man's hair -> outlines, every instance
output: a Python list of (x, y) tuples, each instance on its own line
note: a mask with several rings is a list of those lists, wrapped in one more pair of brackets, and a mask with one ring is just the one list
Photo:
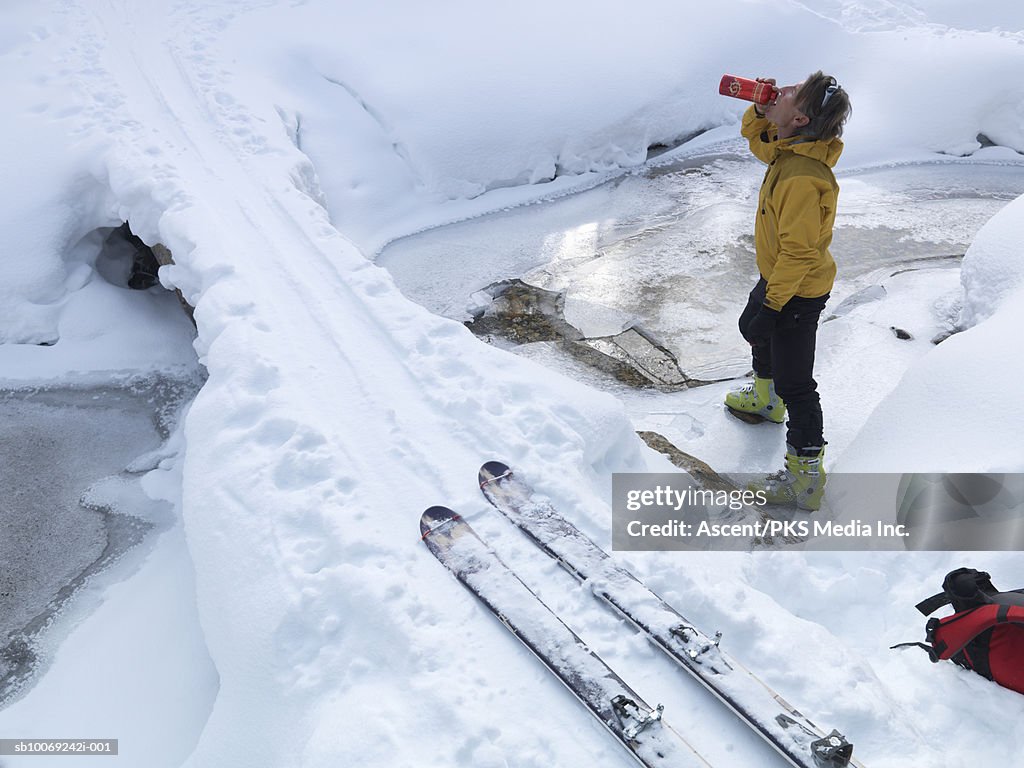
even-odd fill
[(809, 76), (795, 94), (795, 106), (811, 121), (799, 131), (803, 135), (824, 140), (828, 140), (842, 135), (843, 129), (852, 112), (849, 96), (833, 77), (819, 70)]

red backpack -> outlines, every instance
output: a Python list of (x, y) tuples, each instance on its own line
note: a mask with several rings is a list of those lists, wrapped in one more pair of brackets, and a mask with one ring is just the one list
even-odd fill
[(926, 625), (926, 643), (903, 643), (892, 648), (914, 646), (924, 648), (932, 661), (949, 660), (1005, 687), (1024, 694), (1024, 590), (1000, 592), (993, 586), (988, 573), (961, 567), (949, 573), (944, 580), (942, 592), (919, 603), (916, 607), (925, 617), (947, 604), (956, 612), (945, 618), (930, 618)]

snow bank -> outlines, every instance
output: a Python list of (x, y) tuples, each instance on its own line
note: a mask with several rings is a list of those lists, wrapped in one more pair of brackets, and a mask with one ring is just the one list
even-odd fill
[(983, 321), (1009, 303), (1020, 305), (1019, 290), (1024, 282), (1024, 195), (1009, 204), (986, 224), (977, 234), (963, 260), (961, 278), (964, 295), (960, 321), (961, 327), (972, 327)]
[[(558, 194), (598, 173), (637, 166), (651, 145), (673, 143), (714, 126), (730, 126), (720, 139), (730, 139), (744, 105), (717, 94), (721, 73), (774, 75), (782, 82), (796, 82), (818, 67), (835, 73), (851, 95), (855, 110), (842, 167), (978, 151), (978, 135), (1024, 152), (1024, 82), (992, 73), (1020, 71), (1024, 56), (1021, 33), (992, 31), (977, 23), (959, 29), (932, 21), (927, 9), (889, 3), (835, 2), (828, 4), (725, 2), (713, 6), (646, 0), (631, 5), (628, 14), (617, 4), (520, 3), (513, 14), (454, 0), (440, 9), (389, 3), (361, 7), (314, 3), (295, 8), (272, 5), (238, 18), (218, 36), (218, 44), (249, 77), (231, 86), (232, 95), (273, 121), (266, 101), (272, 99), (294, 138), (316, 167), (316, 180), (335, 224), (371, 256), (396, 237), (517, 202)], [(936, 112), (936, 102), (957, 106)], [(946, 7), (938, 18), (956, 17)], [(527, 185), (513, 196), (503, 193)]]
[(1024, 200), (1022, 196), (1006, 206), (980, 230), (964, 258), (962, 276), (964, 293), (961, 323), (970, 328), (946, 340), (907, 372), (893, 391), (875, 409), (835, 468), (845, 472), (895, 471), (904, 472), (1024, 472), (1024, 438), (1016, 418), (1015, 388), (1024, 377), (1024, 359), (1012, 343), (1024, 325), (1024, 261), (1021, 257), (1021, 244), (1024, 240)]
[[(643, 467), (641, 446), (617, 401), (480, 343), (460, 324), (436, 318), (401, 295), (385, 271), (372, 265), (328, 220), (318, 198), (314, 174), (286, 120), (243, 68), (224, 74), (234, 50), (216, 46), (228, 19), (226, 9), (176, 6), (163, 18), (112, 7), (98, 19), (78, 6), (47, 22), (81, 37), (67, 99), (86, 106), (60, 127), (84, 132), (83, 151), (57, 164), (59, 177), (84, 178), (80, 205), (60, 208), (71, 222), (52, 248), (56, 268), (44, 270), (29, 254), (15, 262), (31, 278), (52, 279), (73, 236), (127, 220), (145, 241), (167, 244), (177, 262), (160, 276), (195, 305), (199, 336), (194, 346), (210, 377), (188, 415), (182, 495), (185, 540), (192, 558), (203, 641), (215, 664), (220, 687), (207, 720), (176, 723), (197, 746), (194, 765), (368, 764), (368, 742), (399, 764), (418, 764), (422, 746), (407, 734), (422, 733), (441, 710), (453, 732), (476, 734), (481, 713), (464, 713), (444, 696), (431, 707), (410, 706), (450, 658), (435, 652), (450, 638), (449, 581), (418, 541), (415, 525), (422, 508), (438, 500), (466, 507), (482, 455), (543, 467), (553, 488), (594, 500), (590, 483), (614, 469)], [(57, 311), (37, 323), (44, 330), (60, 329), (77, 297), (96, 310), (114, 293), (90, 295), (58, 282)], [(126, 721), (139, 738), (125, 738), (125, 764), (141, 765), (152, 740)], [(439, 752), (436, 765), (451, 765), (467, 743), (458, 740)], [(110, 315), (99, 315), (92, 329), (103, 346), (117, 343), (103, 328)], [(91, 247), (79, 272), (96, 283)], [(44, 688), (20, 712), (45, 709)], [(22, 286), (14, 302), (30, 307), (35, 296)], [(155, 700), (167, 689), (162, 676), (151, 675)], [(10, 231), (16, 242), (26, 242), (31, 223)], [(44, 125), (58, 120), (49, 108), (33, 118)], [(117, 41), (106, 36), (106, 28), (134, 32)], [(50, 198), (29, 190), (31, 203), (49, 204)], [(482, 648), (501, 642), (488, 630)], [(78, 340), (89, 335), (78, 314)], [(38, 354), (59, 353), (58, 346), (37, 348)]]
[(975, 328), (952, 337), (908, 371), (892, 393), (874, 411), (834, 468), (841, 472), (1024, 472), (1024, 435), (1015, 416), (1014, 389), (1024, 376), (1024, 362), (1014, 350), (1007, 349), (1007, 340), (1013, 338), (1024, 321), (1024, 296), (1019, 291), (1003, 310)]

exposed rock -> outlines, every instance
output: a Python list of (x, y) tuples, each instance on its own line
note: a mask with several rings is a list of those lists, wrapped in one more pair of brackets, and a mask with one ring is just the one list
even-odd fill
[(673, 464), (691, 475), (702, 488), (731, 491), (736, 489), (735, 485), (717, 473), (707, 464), (701, 460), (682, 451), (661, 434), (651, 431), (638, 431), (637, 433), (646, 444), (654, 450), (666, 456)]
[(976, 137), (976, 141), (980, 144), (981, 148), (985, 148), (998, 146), (999, 145), (983, 133), (979, 132)]
[[(129, 223), (127, 221), (113, 232), (111, 237), (122, 237), (135, 249), (127, 282), (128, 287), (137, 290), (146, 290), (159, 284), (158, 270), (162, 266), (172, 265), (174, 261), (170, 250), (162, 244), (149, 245), (131, 231)], [(185, 299), (180, 290), (174, 289), (184, 311), (195, 326), (194, 309)]]
[[(163, 266), (174, 264), (170, 250), (158, 242), (152, 246), (152, 251), (159, 265)], [(179, 289), (174, 290), (184, 311), (194, 326), (196, 325), (194, 314), (194, 308), (188, 303)]]
[(608, 371), (619, 380), (638, 387), (656, 387), (660, 389), (683, 389), (697, 383), (690, 379), (680, 370), (675, 355), (663, 346), (657, 343), (635, 325), (618, 334), (566, 343), (566, 347), (573, 355), (604, 371)]
[(475, 335), (482, 336), (498, 336), (519, 344), (532, 342), (574, 340), (582, 339), (582, 333), (564, 320), (564, 293), (550, 291), (529, 285), (518, 279), (498, 282), (487, 287), (483, 292), (490, 295), (492, 303), (466, 324)]
[[(650, 431), (638, 431), (637, 433), (649, 447), (665, 456), (675, 465), (687, 473), (700, 488), (714, 491), (735, 492), (740, 489), (735, 483), (717, 472), (704, 462), (682, 451), (661, 434)], [(732, 511), (727, 522), (748, 522), (792, 519), (794, 515), (794, 508), (786, 507), (773, 507), (771, 515), (762, 507), (755, 505), (744, 505), (741, 509)], [(750, 549), (774, 549), (781, 545), (790, 545), (799, 544), (803, 540), (798, 537), (783, 535), (776, 537), (768, 535), (749, 540)]]
[(636, 325), (612, 336), (589, 338), (564, 318), (565, 294), (534, 287), (518, 279), (494, 283), (483, 292), (490, 296), (490, 303), (465, 324), (478, 336), (496, 336), (519, 344), (535, 342), (554, 342), (578, 359), (634, 387), (671, 391), (708, 383), (685, 376), (673, 354)]
[(890, 326), (890, 329), (898, 339), (903, 340), (912, 340), (913, 338), (912, 334), (905, 330), (894, 326)]

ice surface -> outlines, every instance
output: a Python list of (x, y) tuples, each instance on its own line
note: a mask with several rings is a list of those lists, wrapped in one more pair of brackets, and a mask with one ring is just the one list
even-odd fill
[[(462, 319), (472, 293), (497, 280), (522, 274), (527, 282), (566, 293), (566, 314), (585, 335), (600, 335), (611, 317), (623, 322), (636, 322), (670, 348), (689, 377), (707, 380), (737, 377), (750, 370), (749, 349), (726, 318), (737, 317), (756, 278), (752, 247), (752, 214), (763, 165), (738, 156), (690, 160), (660, 166), (646, 173), (630, 174), (603, 186), (547, 205), (523, 208), (445, 227), (398, 241), (384, 250), (376, 261), (390, 270), (402, 291), (435, 312)], [(832, 251), (839, 269), (829, 308), (838, 306), (846, 297), (889, 276), (903, 266), (960, 256), (984, 222), (1024, 189), (1022, 166), (955, 163), (866, 169), (839, 176), (842, 202)]]
[(3, 609), (0, 613), (0, 636), (8, 649), (20, 646), (16, 664), (11, 653), (0, 652), (0, 699), (25, 691), (26, 680), (48, 660), (40, 657), (40, 633), (88, 578), (97, 574), (139, 542), (150, 528), (164, 529), (171, 523), (168, 505), (148, 498), (141, 489), (139, 472), (154, 468), (138, 466), (138, 457), (153, 453), (166, 439), (184, 397), (193, 395), (195, 386), (182, 381), (138, 379), (125, 384), (87, 387), (53, 386), (0, 391), (0, 485), (6, 490), (0, 504), (0, 518), (5, 535), (0, 541), (0, 562), (5, 563), (0, 590)]

